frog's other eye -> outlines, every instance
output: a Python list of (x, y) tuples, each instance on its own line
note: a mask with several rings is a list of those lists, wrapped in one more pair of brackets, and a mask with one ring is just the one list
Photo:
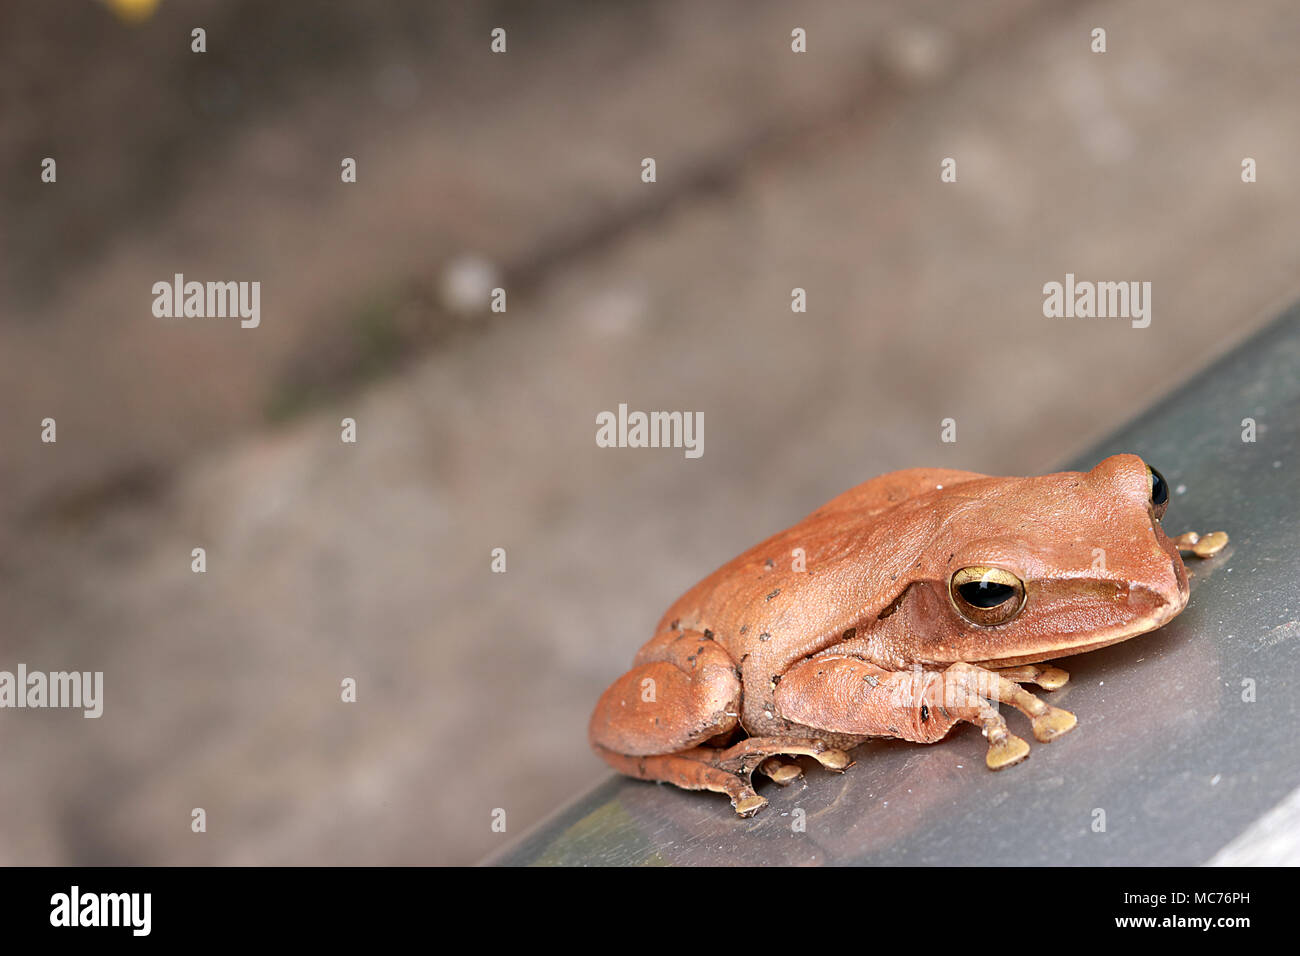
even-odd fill
[(1013, 573), (1000, 568), (974, 566), (961, 569), (954, 573), (950, 581), (950, 596), (957, 611), (971, 623), (985, 628), (1006, 623), (1017, 615), (1025, 603), (1025, 590), (1023, 582)]
[(1169, 495), (1167, 482), (1160, 472), (1148, 465), (1151, 494), (1151, 501), (1156, 519), (1162, 519), (1167, 509)]

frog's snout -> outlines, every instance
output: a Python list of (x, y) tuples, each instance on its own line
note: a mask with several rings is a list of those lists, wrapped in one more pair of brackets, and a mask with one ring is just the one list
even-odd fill
[(1174, 574), (1178, 599), (1180, 607), (1186, 604), (1189, 596), (1189, 584), (1185, 567), (1179, 554), (1175, 551), (1171, 558), (1171, 562)]
[(1186, 605), (1189, 595), (1189, 583), (1187, 573), (1177, 546), (1170, 538), (1162, 533), (1157, 536), (1157, 543), (1162, 556), (1166, 559), (1170, 572), (1169, 576), (1163, 578), (1163, 585), (1160, 589), (1168, 602), (1177, 609), (1175, 613)]
[(1183, 610), (1187, 603), (1189, 595), (1188, 579), (1180, 557), (1175, 553), (1156, 565), (1161, 572), (1148, 577), (1143, 585), (1132, 587), (1130, 593), (1130, 606), (1143, 615), (1149, 617), (1162, 624), (1175, 616)]

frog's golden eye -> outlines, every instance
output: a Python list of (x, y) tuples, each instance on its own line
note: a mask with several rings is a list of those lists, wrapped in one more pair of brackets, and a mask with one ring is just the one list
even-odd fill
[(963, 618), (975, 625), (989, 627), (1007, 623), (1019, 613), (1025, 602), (1025, 590), (1023, 582), (1014, 574), (1001, 568), (974, 566), (955, 571), (950, 581), (950, 593), (953, 604)]
[(1148, 465), (1151, 492), (1150, 497), (1156, 519), (1162, 519), (1167, 509), (1169, 495), (1167, 482), (1160, 472)]

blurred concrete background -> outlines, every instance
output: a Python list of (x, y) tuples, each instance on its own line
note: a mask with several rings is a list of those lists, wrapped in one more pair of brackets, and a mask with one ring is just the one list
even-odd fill
[[(644, 2), (166, 3), (135, 25), (88, 1), (0, 10), (0, 668), (104, 670), (105, 714), (0, 710), (0, 863), (472, 863), (606, 772), (584, 743), (589, 708), (679, 593), (723, 561), (858, 481), (890, 469), (930, 464), (1007, 474), (1048, 470), (1262, 324), (1296, 296), (1299, 11), (1285, 2), (1052, 3)], [(262, 324), (153, 318), (150, 286), (174, 275), (262, 282)], [(1043, 318), (1042, 286), (1067, 274), (1153, 283), (1153, 323)], [(618, 407), (703, 411), (705, 454), (596, 447), (594, 416)], [(495, 269), (509, 296), (506, 314), (461, 308), (446, 282), (474, 279), (473, 262)], [(358, 420), (358, 444), (339, 442), (342, 417)], [(342, 157), (358, 159), (358, 183), (339, 182)], [(792, 287), (808, 289), (808, 313), (790, 313)], [(508, 53), (490, 53), (489, 30), (507, 29)], [(44, 156), (58, 159), (58, 183), (39, 182)], [(940, 442), (942, 418), (958, 419), (958, 443)], [(192, 27), (206, 28), (208, 53), (190, 53)], [(207, 548), (208, 572), (190, 572), (191, 548)], [(957, 158), (958, 182), (940, 183), (939, 162)], [(39, 441), (44, 417), (58, 420), (58, 444)], [(207, 810), (208, 833), (190, 832), (191, 808)], [(790, 52), (792, 28), (807, 29), (808, 53)], [(358, 680), (358, 702), (339, 701), (342, 678)], [(644, 156), (657, 159), (658, 183), (640, 182)], [(507, 809), (508, 834), (490, 832), (493, 809)], [(1259, 182), (1240, 181), (1245, 156), (1258, 161)], [(1107, 29), (1107, 53), (1089, 51), (1096, 26)], [(490, 572), (495, 547), (507, 549), (508, 572)]]

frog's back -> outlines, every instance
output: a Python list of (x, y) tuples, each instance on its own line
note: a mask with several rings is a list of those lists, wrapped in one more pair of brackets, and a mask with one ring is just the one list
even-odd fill
[(987, 476), (948, 469), (913, 469), (881, 475), (834, 498), (800, 522), (776, 534), (719, 568), (680, 597), (660, 620), (656, 636), (668, 630), (689, 629), (709, 632), (737, 662), (752, 654), (775, 660), (792, 660), (828, 646), (865, 618), (878, 614), (893, 598), (892, 583), (907, 569), (939, 520), (923, 499), (930, 492)]

